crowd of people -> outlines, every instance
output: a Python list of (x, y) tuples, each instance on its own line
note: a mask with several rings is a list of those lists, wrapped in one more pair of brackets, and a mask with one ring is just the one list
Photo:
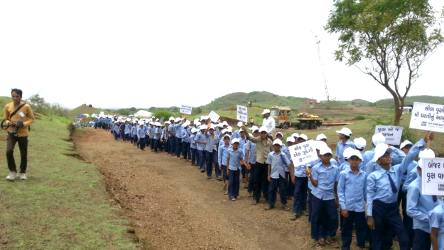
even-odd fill
[[(275, 133), (275, 121), (270, 115), (270, 110), (263, 111), (264, 119), (261, 127), (253, 126), (247, 129), (241, 121), (235, 130), (225, 121), (217, 123), (205, 116), (191, 122), (184, 118), (171, 117), (163, 123), (154, 117), (150, 119), (127, 119), (108, 116), (96, 119), (94, 128), (102, 128), (111, 132), (115, 140), (128, 142), (141, 150), (149, 149), (155, 153), (161, 152), (172, 157), (181, 158), (198, 168), (209, 179), (213, 178), (213, 170), (216, 179), (223, 183), (224, 193), (232, 202), (240, 199), (239, 190), (242, 182), (254, 206), (264, 197), (267, 202), (266, 210), (275, 209), (278, 192), (280, 197), (281, 207), (284, 211), (292, 210), (292, 215), (289, 219), (294, 221), (306, 218), (310, 223), (314, 249), (322, 249), (326, 244), (343, 249), (350, 249), (353, 234), (355, 230), (357, 247), (363, 250), (366, 246), (376, 250), (391, 249), (395, 238), (398, 242), (401, 250), (407, 249), (424, 250), (431, 248), (435, 250), (444, 249), (444, 203), (441, 197), (422, 194), (421, 176), (422, 163), (421, 158), (435, 158), (434, 152), (426, 146), (434, 137), (434, 133), (428, 131), (423, 138), (415, 143), (406, 140), (397, 147), (386, 144), (386, 138), (381, 134), (372, 135), (372, 148), (366, 151), (367, 141), (363, 138), (356, 138), (352, 141), (352, 131), (348, 128), (343, 128), (337, 132), (339, 140), (334, 154), (329, 146), (327, 137), (322, 133), (311, 140), (304, 134), (295, 133), (285, 139), (281, 132)], [(289, 147), (312, 140), (319, 158), (307, 164), (293, 163)], [(337, 229), (340, 228), (342, 241), (336, 238)], [(287, 206), (288, 199), (293, 200), (292, 208)]]

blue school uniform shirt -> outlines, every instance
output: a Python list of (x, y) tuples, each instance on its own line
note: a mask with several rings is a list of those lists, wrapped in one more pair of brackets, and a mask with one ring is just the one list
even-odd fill
[(418, 178), (412, 182), (409, 186), (407, 196), (407, 208), (406, 206), (407, 215), (413, 219), (413, 229), (418, 229), (428, 233), (430, 233), (430, 229), (428, 217), (428, 213), (435, 208), (439, 204), (438, 199), (435, 203), (431, 195), (422, 195), (422, 178)]
[(180, 124), (175, 124), (176, 132), (175, 134), (176, 138), (180, 138), (181, 139), (183, 135), (182, 136), (183, 131), (183, 128), (182, 123), (178, 123)]
[(249, 150), (249, 159), (244, 159), (247, 160), (250, 164), (254, 164), (256, 163), (256, 159), (257, 155), (256, 148), (257, 147), (256, 143), (249, 141), (245, 144), (244, 150), (246, 155), (247, 150), (248, 152)]
[[(321, 163), (321, 159), (319, 158), (307, 164), (310, 170), (315, 166)], [(339, 167), (337, 162), (336, 160), (332, 158), (330, 161), (331, 164), (337, 166), (335, 167)], [(315, 188), (312, 184), (310, 180), (308, 180), (308, 187), (311, 191), (314, 187)]]
[[(292, 162), (292, 161), (290, 153), (288, 148), (284, 143), (281, 147), (281, 150), (280, 151), (285, 154), (290, 162), (291, 164)], [(286, 166), (285, 171), (285, 172), (289, 172), (289, 170)]]
[(206, 140), (205, 151), (210, 152), (217, 151), (217, 148), (218, 140), (215, 134), (214, 136), (214, 140), (212, 136), (209, 132), (206, 135), (205, 133)]
[(417, 168), (413, 168), (408, 174), (406, 181), (405, 180), (403, 187), (402, 185), (402, 190), (405, 192), (407, 192), (408, 188), (411, 182), (412, 183), (419, 175)]
[(428, 213), (429, 223), (431, 228), (437, 228), (439, 229), (438, 238), (438, 244), (439, 250), (444, 250), (444, 204), (441, 203), (441, 204), (437, 206), (432, 210)]
[(402, 182), (405, 182), (407, 179), (409, 173), (418, 166), (418, 163), (416, 161), (412, 161), (412, 162), (408, 164), (406, 172), (403, 174), (402, 178)]
[(335, 182), (338, 182), (339, 175), (339, 171), (338, 167), (332, 164), (328, 168), (321, 163), (317, 165), (312, 168), (312, 176), (314, 180), (318, 181), (318, 187), (314, 187), (313, 185), (312, 194), (319, 199), (324, 200), (333, 200), (335, 197), (335, 189), (334, 191)]
[(285, 168), (287, 168), (287, 166), (291, 164), (290, 160), (289, 160), (285, 154), (286, 153), (279, 152), (279, 154), (278, 155), (275, 151), (268, 153), (267, 162), (270, 166), (271, 165), (270, 177), (273, 179), (279, 179), (279, 175), (280, 176), (285, 179)]
[(152, 132), (153, 134), (153, 139), (157, 140), (161, 140), (160, 139), (161, 128), (157, 127), (155, 127)]
[[(206, 137), (204, 133), (200, 132), (198, 132), (195, 138), (195, 141), (203, 142), (206, 141)], [(197, 149), (202, 151), (205, 150), (206, 146), (205, 144), (197, 143)]]
[(340, 206), (342, 210), (345, 210), (357, 212), (365, 212), (365, 206), (364, 202), (366, 195), (366, 176), (365, 172), (360, 169), (357, 175), (349, 168), (339, 173), (338, 188), (338, 197)]
[(229, 148), (226, 154), (228, 159), (230, 160), (228, 168), (232, 171), (237, 171), (242, 169), (241, 164), (240, 162), (243, 156), (243, 154), (242, 150), (238, 148), (235, 152), (233, 148)]
[(129, 124), (125, 124), (124, 134), (125, 132), (125, 134), (129, 134), (131, 130), (131, 125)]
[(146, 134), (145, 128), (140, 128), (139, 126), (137, 133), (138, 138), (145, 138), (145, 134)]
[(168, 128), (169, 133), (169, 137), (171, 137), (175, 135), (176, 131), (176, 129), (175, 124), (170, 124)]
[(218, 150), (218, 162), (219, 166), (223, 166), (222, 165), (226, 166), (227, 164), (227, 153), (230, 148), (232, 148), (232, 146), (231, 145), (227, 146), (225, 144), (221, 146), (220, 146)]
[(138, 126), (133, 126), (131, 130), (131, 135), (133, 136), (137, 135), (137, 132)]
[(345, 160), (343, 154), (343, 153), (345, 149), (350, 147), (354, 149), (355, 149), (355, 146), (353, 142), (349, 140), (347, 140), (345, 144), (345, 146), (342, 141), (337, 142), (336, 153), (335, 157), (336, 156), (340, 165), (345, 162)]
[(119, 133), (119, 125), (118, 124), (114, 124), (113, 127), (113, 131), (116, 131), (114, 132)]
[[(368, 175), (367, 180), (367, 215), (372, 217), (373, 201), (378, 200), (384, 203), (389, 204), (397, 202), (398, 195), (401, 183), (402, 177), (407, 168), (407, 166), (416, 156), (419, 153), (420, 149), (424, 147), (425, 141), (422, 139), (415, 144), (411, 149), (409, 153), (399, 165), (393, 166), (387, 171), (381, 168)], [(397, 189), (395, 193), (392, 190), (390, 182), (388, 176), (389, 173)]]
[(350, 167), (350, 163), (346, 161), (344, 163), (339, 166), (339, 171), (341, 172), (348, 169), (352, 169)]
[(195, 139), (196, 135), (194, 134), (193, 133), (190, 137), (190, 148), (193, 149), (197, 149), (197, 145), (195, 141)]
[(167, 138), (166, 134), (167, 136), (167, 131), (166, 127), (162, 127), (161, 130), (162, 130), (160, 138), (162, 141), (162, 139), (164, 140), (168, 139)]
[(239, 130), (236, 130), (232, 133), (231, 138), (231, 139), (240, 138), (240, 135)]

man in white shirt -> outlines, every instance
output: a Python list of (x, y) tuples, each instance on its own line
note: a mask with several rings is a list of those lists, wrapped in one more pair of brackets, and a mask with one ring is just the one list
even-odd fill
[(264, 110), (262, 113), (263, 117), (264, 117), (262, 125), (264, 127), (267, 129), (268, 137), (271, 137), (272, 140), (272, 135), (274, 134), (275, 126), (275, 120), (274, 118), (270, 116), (271, 111), (268, 109), (264, 109)]

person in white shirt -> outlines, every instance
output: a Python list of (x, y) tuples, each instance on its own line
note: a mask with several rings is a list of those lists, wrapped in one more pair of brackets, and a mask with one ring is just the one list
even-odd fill
[(262, 125), (263, 128), (264, 126), (267, 130), (268, 136), (269, 134), (270, 139), (272, 139), (272, 135), (274, 134), (275, 126), (275, 120), (274, 118), (270, 116), (271, 111), (268, 109), (264, 109), (264, 110), (262, 113), (263, 117), (264, 117)]

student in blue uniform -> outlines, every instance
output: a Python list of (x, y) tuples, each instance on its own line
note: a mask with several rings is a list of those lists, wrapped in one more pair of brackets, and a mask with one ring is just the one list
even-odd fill
[[(239, 128), (238, 132), (239, 134), (239, 138), (238, 136), (239, 142), (239, 148), (243, 150), (243, 151), (245, 155), (245, 146), (248, 141), (246, 138), (246, 131), (245, 131), (241, 128)], [(246, 183), (248, 179), (249, 170), (248, 170), (246, 165), (242, 165), (241, 176), (242, 174), (242, 183)], [(245, 160), (245, 156), (244, 154), (244, 158)], [(246, 185), (243, 187), (246, 187), (247, 183)]]
[(195, 141), (196, 135), (198, 130), (196, 128), (192, 128), (191, 131), (190, 142), (191, 160), (191, 164), (192, 166), (196, 165), (197, 151), (197, 145)]
[(113, 131), (115, 137), (115, 141), (119, 141), (120, 129), (120, 125), (116, 122), (114, 122), (112, 131)]
[(381, 167), (369, 175), (367, 179), (367, 207), (368, 225), (371, 230), (372, 249), (381, 249), (381, 246), (390, 245), (392, 234), (388, 233), (383, 235), (384, 229), (384, 225), (388, 224), (397, 236), (401, 250), (405, 250), (409, 248), (409, 239), (404, 225), (399, 212), (399, 207), (397, 202), (398, 194), (400, 188), (402, 176), (406, 170), (408, 165), (415, 157), (418, 149), (423, 148), (425, 144), (428, 140), (433, 138), (433, 133), (427, 133), (426, 137), (415, 144), (401, 163), (395, 166), (391, 166), (392, 159), (390, 155), (393, 149), (384, 143), (378, 144), (375, 149), (374, 161)]
[(280, 197), (283, 210), (287, 211), (291, 210), (286, 206), (287, 202), (287, 198), (285, 178), (285, 167), (292, 171), (291, 167), (291, 163), (285, 154), (281, 152), (282, 141), (279, 139), (274, 139), (273, 145), (274, 151), (270, 152), (267, 159), (268, 165), (268, 181), (270, 182), (268, 195), (269, 199), (269, 203), (265, 210), (270, 210), (274, 208), (276, 201), (276, 194), (278, 187), (279, 189)]
[[(244, 149), (245, 156), (244, 159), (247, 164), (247, 165), (249, 172), (248, 187), (247, 191), (248, 193), (248, 197), (252, 197), (253, 196), (253, 192), (255, 177), (254, 172), (255, 174), (256, 158), (256, 143), (249, 141), (245, 144)], [(251, 128), (253, 136), (254, 137), (258, 137), (259, 135), (259, 129), (256, 125)]]
[(230, 142), (231, 138), (228, 134), (223, 136), (223, 141), (222, 139), (223, 145), (218, 147), (218, 158), (219, 170), (221, 170), (223, 174), (224, 185), (223, 186), (224, 190), (224, 194), (227, 195), (228, 193), (228, 185), (229, 177), (227, 173), (227, 153), (228, 151), (231, 147)]
[(176, 132), (175, 121), (174, 117), (170, 117), (169, 120), (170, 123), (168, 127), (169, 137), (168, 136), (169, 146), (169, 150), (168, 152), (170, 156), (174, 156), (175, 150), (175, 142)]
[(153, 132), (153, 139), (154, 141), (153, 145), (154, 151), (157, 155), (160, 142), (160, 137), (162, 132), (161, 128), (161, 124), (158, 122), (155, 123), (155, 128)]
[(236, 201), (236, 199), (240, 199), (239, 193), (240, 179), (241, 164), (245, 164), (243, 157), (243, 153), (241, 149), (239, 149), (239, 140), (236, 138), (232, 140), (232, 148), (228, 149), (227, 154), (227, 173), (229, 176), (228, 193), (229, 197), (232, 201)]
[(218, 162), (217, 147), (218, 139), (214, 133), (215, 131), (215, 126), (211, 125), (205, 133), (206, 139), (205, 149), (207, 166), (206, 171), (207, 169), (207, 178), (210, 179), (212, 178), (213, 166), (214, 164), (215, 172), (217, 180), (222, 180), (221, 174), (218, 166)]
[[(290, 170), (286, 168), (285, 170), (286, 178), (285, 176), (286, 182), (287, 199), (288, 199), (292, 200), (294, 195), (294, 186), (295, 178), (292, 177), (291, 172)], [(291, 164), (291, 168), (294, 169), (293, 163), (289, 149), (294, 143), (295, 142), (294, 138), (290, 136), (286, 139), (287, 145), (287, 146), (280, 150), (287, 156), (287, 158), (290, 160)]]
[[(437, 196), (427, 195), (422, 195), (422, 177), (415, 179), (408, 187), (407, 200), (407, 215), (413, 219), (413, 224), (414, 236), (412, 244), (414, 250), (430, 249), (431, 244), (430, 237), (430, 227), (429, 222), (428, 213), (435, 208), (439, 204)], [(435, 158), (435, 155), (433, 151), (429, 149), (426, 149), (419, 154), (420, 159), (417, 165), (417, 169), (419, 176), (422, 176), (422, 163), (421, 158)]]
[(200, 132), (198, 132), (195, 138), (195, 141), (197, 145), (197, 153), (198, 157), (197, 158), (198, 162), (198, 166), (199, 166), (202, 173), (205, 172), (205, 156), (206, 138), (205, 134), (207, 127), (206, 125), (201, 125), (200, 128)]
[[(304, 165), (293, 164), (294, 168), (293, 171), (295, 179), (295, 183), (293, 209), (293, 214), (290, 220), (295, 220), (304, 214), (307, 210), (308, 183), (309, 180), (306, 174), (306, 166)], [(308, 137), (304, 134), (300, 134), (298, 137), (298, 143), (302, 143), (308, 140)]]
[(319, 154), (321, 159), (321, 163), (313, 167), (311, 170), (306, 165), (306, 173), (310, 181), (314, 187), (312, 191), (313, 196), (312, 201), (312, 210), (311, 220), (312, 234), (311, 236), (314, 242), (316, 248), (323, 246), (326, 242), (330, 243), (333, 247), (340, 247), (336, 239), (336, 233), (338, 226), (338, 215), (337, 208), (339, 205), (337, 198), (337, 183), (339, 175), (339, 169), (330, 162), (332, 155), (331, 149), (327, 147), (320, 148)]
[(145, 141), (146, 131), (144, 127), (144, 124), (142, 123), (140, 123), (140, 127), (138, 129), (137, 133), (139, 144), (139, 148), (142, 150), (144, 150), (145, 146)]
[(355, 147), (354, 143), (350, 140), (349, 140), (352, 134), (352, 131), (348, 128), (345, 127), (340, 130), (335, 132), (339, 134), (339, 139), (341, 140), (337, 143), (336, 152), (336, 160), (340, 166), (341, 165), (345, 162), (345, 160), (343, 154), (344, 150), (349, 147), (355, 149)]
[(431, 229), (431, 240), (432, 250), (444, 250), (444, 202), (440, 201), (440, 204), (436, 206), (433, 210), (429, 212), (429, 222)]
[(338, 183), (338, 197), (343, 221), (341, 225), (342, 231), (342, 250), (349, 250), (352, 240), (352, 235), (353, 225), (356, 229), (357, 241), (357, 246), (362, 250), (364, 250), (367, 227), (365, 215), (365, 206), (364, 202), (366, 195), (366, 173), (359, 168), (362, 161), (362, 156), (360, 150), (353, 150), (353, 152), (349, 153), (349, 159), (350, 167), (340, 172)]
[(175, 126), (176, 130), (175, 137), (175, 153), (177, 158), (180, 159), (180, 155), (182, 151), (182, 143), (183, 131), (184, 129), (182, 125), (183, 124), (181, 118), (176, 118), (176, 122)]
[(131, 129), (131, 143), (134, 145), (138, 144), (137, 143), (137, 131), (138, 127), (136, 122), (134, 122)]

